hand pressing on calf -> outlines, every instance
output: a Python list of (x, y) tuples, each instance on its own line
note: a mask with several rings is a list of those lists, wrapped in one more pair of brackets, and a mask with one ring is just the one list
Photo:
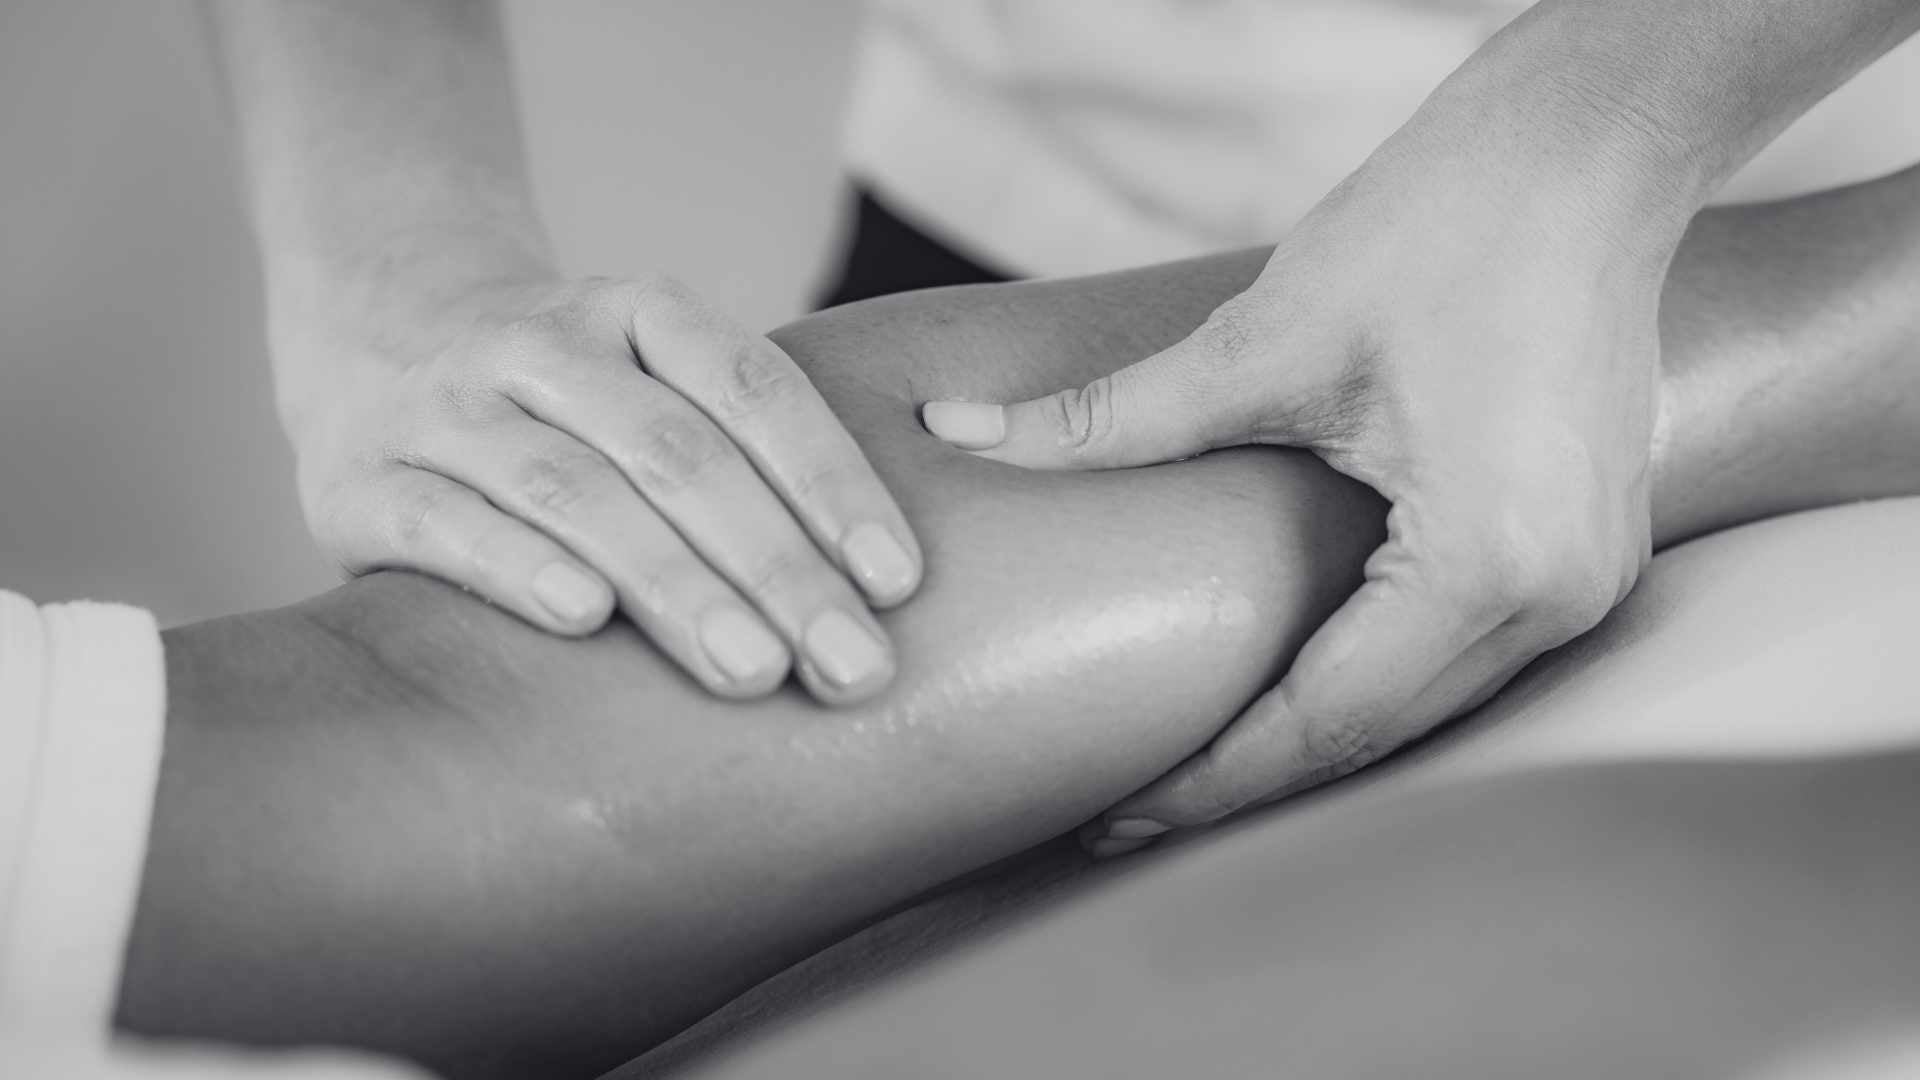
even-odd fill
[(297, 447), (302, 501), (319, 543), (351, 573), (402, 566), (460, 584), (550, 632), (591, 634), (618, 608), (708, 690), (735, 698), (766, 694), (794, 668), (814, 695), (832, 704), (864, 699), (889, 682), (894, 666), (889, 643), (868, 607), (896, 605), (917, 589), (922, 563), (913, 532), (857, 446), (795, 363), (774, 343), (725, 320), (672, 280), (515, 282), (468, 291), (394, 333), (299, 343), (299, 348), (340, 350), (333, 387), (306, 396), (288, 423)]
[(930, 402), (923, 413), (930, 432), (983, 457), (1041, 469), (1111, 469), (1168, 461), (1242, 443), (1303, 446), (1388, 499), (1387, 539), (1366, 563), (1364, 583), (1309, 639), (1276, 685), (1184, 764), (1110, 810), (1091, 830), (1097, 852), (1117, 853), (1173, 828), (1199, 825), (1351, 772), (1483, 701), (1536, 656), (1591, 628), (1627, 593), (1650, 554), (1648, 466), (1658, 352), (1657, 299), (1670, 241), (1612, 231), (1578, 193), (1504, 189), (1452, 159), (1390, 144), (1283, 240), (1254, 284), (1172, 348), (1086, 385), (1010, 406)]

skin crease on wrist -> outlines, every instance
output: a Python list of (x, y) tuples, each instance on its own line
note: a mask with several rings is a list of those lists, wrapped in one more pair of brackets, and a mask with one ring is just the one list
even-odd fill
[[(122, 988), (120, 1024), (134, 1031), (268, 1042), (341, 1042), (400, 1053), (458, 1077), (592, 1075), (652, 1045), (759, 979), (923, 891), (1068, 831), (1177, 763), (1223, 725), (1351, 585), (1381, 526), (1378, 500), (1301, 453), (1255, 448), (1114, 474), (1032, 474), (948, 450), (920, 432), (913, 406), (935, 394), (1010, 395), (1093, 376), (1176, 340), (1259, 271), (1260, 251), (1099, 278), (919, 294), (840, 309), (778, 333), (867, 448), (930, 542), (926, 593), (888, 619), (905, 659), (899, 684), (877, 703), (829, 713), (790, 693), (750, 706), (707, 698), (620, 625), (586, 642), (560, 642), (422, 578), (380, 574), (293, 608), (168, 632), (171, 723), (148, 864)], [(1920, 412), (1911, 303), (1919, 179), (1913, 172), (1844, 193), (1703, 217), (1676, 258), (1663, 320), (1667, 373), (1655, 523), (1665, 543), (1770, 512), (1920, 488)]]

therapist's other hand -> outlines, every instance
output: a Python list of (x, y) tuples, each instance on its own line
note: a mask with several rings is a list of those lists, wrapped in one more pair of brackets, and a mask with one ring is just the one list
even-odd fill
[(763, 695), (780, 685), (791, 667), (823, 702), (844, 703), (868, 697), (890, 681), (894, 668), (890, 643), (868, 607), (898, 604), (918, 588), (923, 561), (906, 520), (855, 443), (799, 368), (778, 346), (718, 315), (670, 278), (637, 281), (537, 282), (493, 287), (442, 306), (449, 312), (343, 348), (338, 384), (290, 415), (305, 511), (320, 545), (350, 573), (405, 567), (456, 583), (554, 633), (579, 636), (599, 629), (617, 606), (667, 654), (712, 692), (736, 698)]
[(1102, 469), (1146, 465), (1249, 442), (1305, 447), (1389, 500), (1386, 540), (1366, 563), (1364, 584), (1307, 640), (1281, 681), (1184, 764), (1111, 810), (1087, 832), (1098, 853), (1117, 853), (1171, 828), (1197, 825), (1351, 772), (1484, 700), (1537, 655), (1591, 628), (1628, 592), (1650, 553), (1648, 471), (1658, 345), (1656, 311), (1665, 253), (1646, 254), (1593, 226), (1591, 207), (1508, 198), (1470, 183), (1448, 191), (1445, 163), (1375, 161), (1326, 198), (1276, 250), (1256, 282), (1178, 345), (1085, 386), (1009, 406), (929, 402), (923, 416), (930, 432), (981, 456), (1036, 469)]

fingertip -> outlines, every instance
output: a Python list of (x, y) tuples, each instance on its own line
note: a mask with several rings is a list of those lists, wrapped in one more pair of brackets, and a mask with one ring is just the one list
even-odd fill
[(1007, 432), (1006, 408), (997, 404), (957, 401), (929, 401), (921, 407), (922, 424), (930, 434), (959, 449), (974, 451), (991, 449), (1004, 442)]
[(722, 606), (708, 613), (701, 620), (697, 634), (699, 642), (709, 661), (721, 677), (709, 687), (716, 693), (735, 699), (759, 697), (770, 693), (782, 683), (791, 667), (792, 657), (785, 643), (757, 617), (743, 610)]
[(1171, 831), (1171, 826), (1163, 822), (1143, 816), (1127, 816), (1108, 819), (1106, 823), (1107, 835), (1118, 839), (1143, 840), (1157, 837)]
[(530, 581), (530, 588), (540, 607), (549, 618), (550, 630), (571, 636), (591, 634), (605, 625), (614, 609), (614, 596), (611, 587), (598, 576), (565, 561), (554, 561), (541, 568)]
[(883, 630), (868, 617), (858, 617), (837, 609), (829, 609), (814, 619), (804, 632), (796, 668), (805, 687), (823, 704), (841, 706), (856, 704), (874, 697), (889, 685), (897, 672), (894, 652)]
[(1119, 832), (1133, 839), (1151, 839), (1167, 831), (1210, 825), (1232, 815), (1246, 804), (1240, 789), (1244, 781), (1240, 771), (1229, 766), (1258, 766), (1238, 755), (1223, 754), (1222, 740), (1230, 739), (1250, 718), (1244, 713), (1229, 730), (1174, 770), (1103, 815), (1111, 830), (1127, 822)]
[(841, 684), (824, 675), (816, 664), (803, 657), (795, 665), (795, 671), (801, 684), (816, 701), (833, 709), (855, 706), (872, 699), (886, 689), (891, 683), (895, 673), (890, 663), (885, 670), (855, 684)]
[(917, 554), (892, 531), (879, 523), (868, 522), (857, 526), (848, 532), (842, 543), (843, 558), (852, 576), (870, 602), (879, 607), (890, 607), (903, 602), (917, 590), (923, 576), (923, 564)]

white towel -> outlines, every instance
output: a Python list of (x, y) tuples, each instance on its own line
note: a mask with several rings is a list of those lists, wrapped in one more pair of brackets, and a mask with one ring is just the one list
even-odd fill
[(423, 1075), (338, 1054), (286, 1056), (149, 1045), (112, 1035), (111, 1025), (126, 940), (137, 901), (163, 744), (166, 692), (162, 643), (150, 613), (118, 604), (76, 603), (38, 607), (19, 595), (0, 590), (0, 1075), (25, 1078), (256, 1077), (280, 1080), (362, 1080)]

